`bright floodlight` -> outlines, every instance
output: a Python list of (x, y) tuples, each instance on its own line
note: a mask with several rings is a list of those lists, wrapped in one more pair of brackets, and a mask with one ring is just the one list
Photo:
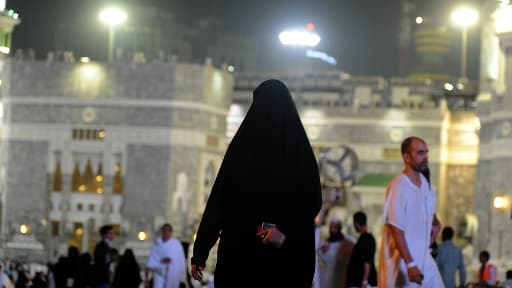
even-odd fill
[(452, 84), (448, 82), (445, 82), (443, 86), (445, 90), (450, 91), (452, 91), (454, 88), (453, 84)]
[(24, 224), (22, 224), (21, 226), (20, 224), (19, 231), (22, 234), (27, 234), (29, 232), (29, 228), (28, 225)]
[(311, 31), (299, 30), (292, 30), (290, 31), (285, 31), (279, 34), (279, 39), (283, 45), (289, 45), (302, 46), (315, 47), (319, 43), (321, 39), (319, 35)]
[(419, 24), (423, 23), (423, 17), (416, 17), (416, 23)]
[(138, 234), (138, 238), (140, 241), (144, 241), (147, 240), (148, 236), (147, 238), (147, 233), (143, 231), (140, 231)]
[(493, 203), (495, 208), (500, 209), (506, 208), (508, 205), (508, 199), (502, 196), (496, 196), (494, 199)]
[(117, 8), (108, 8), (108, 9), (101, 11), (99, 15), (99, 19), (103, 22), (111, 26), (116, 26), (126, 21), (127, 17), (126, 13), (123, 11)]
[(455, 24), (456, 24), (463, 27), (467, 27), (472, 25), (478, 21), (479, 17), (479, 15), (477, 11), (473, 9), (465, 7), (462, 7), (452, 12), (451, 17)]

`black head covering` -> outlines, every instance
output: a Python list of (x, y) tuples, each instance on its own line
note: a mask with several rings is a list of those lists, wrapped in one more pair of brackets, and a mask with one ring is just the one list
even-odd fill
[[(258, 225), (263, 221), (276, 224), (287, 237), (283, 251), (302, 250), (306, 252), (294, 251), (298, 255), (308, 255), (314, 268), (314, 220), (321, 206), (321, 192), (317, 164), (309, 142), (289, 91), (283, 83), (277, 80), (267, 80), (258, 86), (253, 93), (253, 102), (228, 148), (205, 209), (194, 245), (193, 263), (204, 264), (209, 250), (222, 232), (220, 246), (225, 246), (219, 254), (215, 279), (217, 283), (220, 266), (224, 264), (232, 269), (230, 260), (239, 261), (236, 254), (231, 255), (229, 250), (245, 245), (246, 250), (251, 251)], [(257, 254), (250, 256), (258, 258)]]

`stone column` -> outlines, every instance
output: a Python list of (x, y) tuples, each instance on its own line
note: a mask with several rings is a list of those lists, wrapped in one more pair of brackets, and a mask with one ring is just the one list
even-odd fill
[(67, 228), (73, 224), (69, 222), (68, 215), (71, 209), (71, 198), (72, 182), (73, 166), (74, 168), (72, 154), (69, 148), (65, 148), (62, 152), (61, 158), (62, 172), (62, 191), (59, 193), (62, 193), (62, 197), (60, 207), (55, 207), (56, 209), (61, 210), (62, 214), (61, 223), (62, 230), (61, 235), (67, 233)]
[(507, 32), (499, 34), (500, 47), (504, 53), (505, 57), (505, 75), (506, 91), (504, 99), (503, 108), (505, 110), (512, 110), (512, 32)]

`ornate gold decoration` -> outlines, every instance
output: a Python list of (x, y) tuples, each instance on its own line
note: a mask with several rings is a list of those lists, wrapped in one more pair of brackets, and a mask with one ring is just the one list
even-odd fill
[(115, 167), (114, 179), (113, 184), (113, 193), (116, 194), (121, 194), (122, 192), (123, 187), (122, 178), (122, 174), (121, 167), (120, 163), (117, 163)]

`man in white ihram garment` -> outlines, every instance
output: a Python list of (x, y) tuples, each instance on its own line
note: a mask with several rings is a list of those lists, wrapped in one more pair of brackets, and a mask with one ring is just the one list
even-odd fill
[(153, 245), (146, 265), (145, 276), (145, 287), (149, 288), (149, 273), (153, 272), (153, 288), (179, 288), (180, 281), (185, 280), (186, 272), (186, 260), (181, 242), (173, 238), (172, 237), (172, 226), (169, 224), (164, 224), (161, 229), (161, 237), (158, 238)]
[(435, 215), (436, 203), (436, 195), (430, 184), (428, 162), (428, 147), (424, 140), (418, 137), (409, 137), (402, 142), (401, 151), (405, 166), (403, 172), (396, 176), (389, 185), (386, 194), (386, 201), (384, 210), (382, 238), (379, 261), (378, 282), (378, 288), (406, 287), (443, 288), (443, 283), (435, 261), (430, 254), (429, 246), (433, 240), (437, 236), (435, 232), (431, 234), (433, 220), (438, 220)]

